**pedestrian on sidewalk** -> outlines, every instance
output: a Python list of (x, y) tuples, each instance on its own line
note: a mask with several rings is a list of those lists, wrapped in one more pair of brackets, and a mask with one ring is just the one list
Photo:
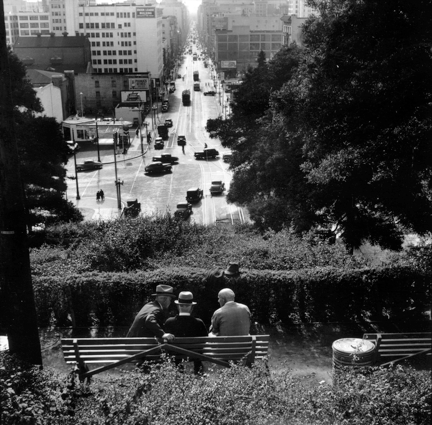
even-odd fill
[(101, 201), (104, 201), (104, 193), (102, 189), (100, 189), (100, 195)]
[(97, 191), (96, 195), (96, 199), (98, 203), (100, 199), (100, 191)]

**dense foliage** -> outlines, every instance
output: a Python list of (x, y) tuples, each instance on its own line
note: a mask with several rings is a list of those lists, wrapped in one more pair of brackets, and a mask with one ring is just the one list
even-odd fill
[(225, 268), (230, 261), (237, 261), (242, 268), (260, 270), (289, 270), (329, 266), (344, 269), (357, 268), (366, 265), (362, 258), (349, 255), (341, 244), (329, 244), (311, 233), (300, 238), (286, 229), (277, 233), (270, 231), (262, 235), (250, 226), (241, 226), (233, 228), (216, 226), (203, 226), (175, 220), (168, 214), (163, 216), (143, 217), (132, 220), (115, 220), (107, 222), (85, 222), (77, 224), (70, 223), (51, 226), (41, 235), (44, 245), (31, 251), (32, 274), (37, 275), (60, 275), (93, 271), (115, 271), (152, 270), (165, 267), (198, 267), (202, 269)]
[(30, 232), (35, 225), (45, 225), (65, 221), (81, 221), (83, 217), (73, 204), (65, 199), (66, 185), (66, 173), (64, 165), (67, 161), (67, 146), (63, 139), (60, 124), (53, 118), (37, 116), (34, 114), (43, 112), (43, 108), (30, 82), (26, 76), (26, 69), (13, 52), (9, 49), (9, 61), (12, 77), (11, 82), (12, 94), (15, 107), (14, 113), (19, 157), (26, 198), (26, 207), (28, 211), (28, 225)]
[(432, 130), (431, 109), (432, 84), (429, 76), (432, 72), (432, 29), (429, 22), (432, 4), (423, 0), (414, 7), (411, 1), (373, 0), (311, 1), (320, 11), (320, 16), (310, 18), (303, 27), (304, 45), (301, 50), (293, 46), (284, 48), (269, 62), (247, 72), (243, 83), (237, 91), (229, 120), (209, 121), (208, 129), (233, 151), (232, 167), (234, 175), (228, 199), (248, 206), (253, 220), (260, 229), (280, 229), (285, 224), (299, 233), (316, 225), (336, 229), (349, 248), (360, 246), (365, 239), (391, 249), (399, 249), (406, 228), (423, 235), (432, 229), (431, 178), (431, 147), (429, 142)]
[(318, 385), (309, 377), (297, 378), (292, 376), (288, 369), (276, 374), (269, 373), (266, 363), (261, 363), (250, 369), (234, 365), (231, 369), (209, 371), (208, 375), (198, 378), (188, 373), (180, 373), (168, 359), (164, 364), (147, 374), (131, 371), (105, 377), (96, 376), (89, 388), (80, 387), (76, 380), (55, 373), (50, 370), (24, 369), (8, 356), (3, 354), (0, 359), (0, 422), (5, 425), (38, 424), (82, 425), (87, 424), (176, 424), (252, 424), (256, 425), (289, 423), (294, 425), (329, 424), (410, 424), (425, 425), (431, 422), (431, 397), (429, 372), (415, 370), (400, 366), (388, 369), (365, 369), (361, 371), (348, 370), (338, 374), (337, 386)]

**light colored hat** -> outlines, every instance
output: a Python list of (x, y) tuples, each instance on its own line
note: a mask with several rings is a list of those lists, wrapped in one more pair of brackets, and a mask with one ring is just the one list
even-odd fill
[(168, 296), (173, 298), (177, 298), (176, 297), (173, 292), (173, 288), (171, 286), (167, 285), (157, 285), (155, 294), (152, 294), (152, 296)]
[(240, 274), (239, 267), (238, 263), (232, 262), (230, 262), (228, 267), (227, 268), (224, 272), (224, 275), (229, 276), (235, 276)]
[(178, 300), (175, 300), (175, 303), (178, 304), (189, 304), (196, 305), (197, 303), (193, 301), (193, 295), (191, 292), (187, 291), (181, 291), (179, 295)]

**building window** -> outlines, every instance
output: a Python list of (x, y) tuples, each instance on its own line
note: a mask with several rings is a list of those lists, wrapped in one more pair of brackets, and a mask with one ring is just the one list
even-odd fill
[(99, 88), (100, 86), (99, 82), (97, 79), (95, 82), (95, 88)]
[(117, 91), (112, 91), (112, 96), (113, 98), (117, 98)]
[(29, 20), (28, 16), (19, 16), (19, 20)]
[(116, 80), (112, 80), (112, 88), (116, 88)]
[(100, 99), (100, 91), (96, 91), (95, 94), (97, 99)]

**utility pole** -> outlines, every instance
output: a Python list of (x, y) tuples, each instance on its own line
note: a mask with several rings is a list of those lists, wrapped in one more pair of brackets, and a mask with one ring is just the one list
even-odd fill
[[(18, 153), (14, 122), (14, 105), (10, 83), (11, 79), (6, 41), (5, 23), (1, 18), (0, 27), (0, 300), (5, 319), (10, 352), (17, 355), (21, 359), (33, 364), (42, 365), (41, 349), (38, 331), (36, 311), (31, 277), (29, 253), (26, 225), (26, 215), (23, 185), (21, 179)], [(0, 16), (4, 16), (4, 2), (0, 0)]]

